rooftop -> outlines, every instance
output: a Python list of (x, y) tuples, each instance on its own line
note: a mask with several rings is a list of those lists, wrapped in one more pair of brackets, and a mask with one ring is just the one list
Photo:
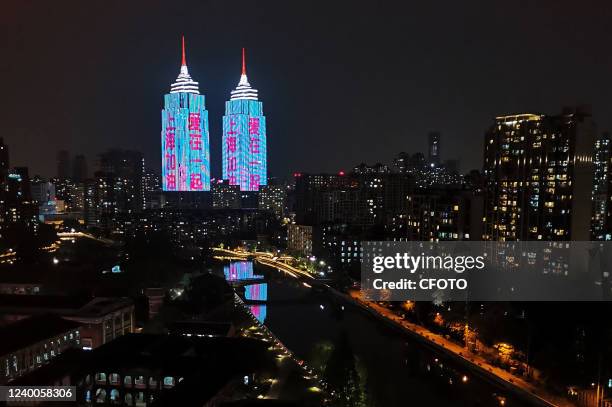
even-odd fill
[(169, 328), (170, 333), (181, 335), (186, 334), (190, 335), (219, 336), (229, 336), (232, 329), (232, 324), (228, 322), (200, 321), (197, 321), (175, 321)]
[(101, 316), (113, 311), (132, 305), (133, 301), (128, 298), (98, 297), (78, 296), (36, 295), (0, 295), (0, 312), (6, 314), (26, 314), (33, 315), (51, 313), (59, 314), (63, 316), (86, 317), (92, 317)]
[(81, 324), (63, 319), (55, 315), (38, 315), (32, 317), (26, 318), (0, 328), (0, 355), (5, 355), (45, 340), (73, 330), (79, 328)]

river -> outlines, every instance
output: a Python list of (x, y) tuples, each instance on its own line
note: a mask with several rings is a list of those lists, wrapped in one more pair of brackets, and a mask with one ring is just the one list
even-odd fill
[(224, 267), (225, 279), (246, 279), (259, 283), (246, 286), (243, 294), (252, 311), (285, 345), (317, 371), (346, 402), (338, 405), (379, 407), (434, 406), (505, 406), (520, 407), (530, 405), (520, 400), (515, 399), (502, 389), (425, 346), (406, 334), (400, 332), (351, 303), (327, 292), (317, 292), (298, 280), (271, 268), (248, 262), (232, 262)]

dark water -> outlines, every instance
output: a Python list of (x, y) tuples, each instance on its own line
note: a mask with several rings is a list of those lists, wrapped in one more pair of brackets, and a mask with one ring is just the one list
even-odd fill
[[(317, 292), (295, 279), (281, 275), (278, 271), (258, 265), (251, 269), (252, 265), (244, 262), (232, 265), (233, 271), (240, 269), (243, 276), (261, 276), (261, 282), (255, 287), (246, 287), (245, 295), (251, 299), (262, 301), (252, 305), (254, 312), (285, 345), (317, 371), (347, 401), (344, 405), (387, 407), (424, 406), (525, 406), (529, 405), (510, 396), (504, 391), (466, 369), (433, 351), (353, 305), (326, 292)], [(226, 266), (226, 278), (236, 275)]]

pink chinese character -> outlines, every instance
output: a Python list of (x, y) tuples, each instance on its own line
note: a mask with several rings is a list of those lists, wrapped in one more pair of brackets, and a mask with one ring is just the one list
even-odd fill
[(251, 174), (250, 176), (249, 189), (252, 190), (258, 190), (260, 185), (260, 175), (258, 174)]
[(201, 190), (203, 189), (203, 185), (201, 177), (201, 174), (193, 173), (190, 176), (190, 189), (193, 190)]
[(201, 135), (199, 134), (190, 134), (190, 139), (189, 143), (191, 151), (192, 150), (202, 150), (202, 142)]
[(259, 135), (259, 131), (260, 125), (259, 118), (255, 117), (251, 117), (250, 119), (249, 117), (249, 134), (252, 135)]
[(236, 157), (229, 157), (228, 159), (227, 168), (227, 172), (234, 172), (237, 168), (237, 164)]
[(260, 153), (259, 146), (259, 138), (250, 137), (249, 149), (250, 153), (254, 154), (258, 154)]
[(236, 142), (237, 138), (234, 136), (229, 136), (231, 137), (227, 137), (226, 142), (228, 151), (234, 153), (236, 152)]
[(258, 174), (250, 174), (249, 181), (249, 189), (254, 190), (258, 190), (260, 185), (260, 175)]
[(166, 174), (165, 182), (166, 180), (166, 189), (169, 190), (175, 190), (176, 188), (176, 181), (175, 174), (174, 172), (170, 172)]
[(175, 136), (174, 132), (166, 131), (165, 137), (166, 149), (167, 150), (174, 150), (175, 148)]
[(229, 125), (230, 123), (230, 128), (228, 132), (226, 133), (229, 135), (234, 135), (239, 133), (235, 130), (236, 125), (237, 125), (236, 121), (232, 118), (230, 118)]
[(230, 185), (236, 185), (237, 183), (236, 175), (234, 174), (230, 174), (228, 177), (228, 181)]
[(190, 113), (189, 116), (189, 120), (188, 129), (191, 131), (201, 132), (200, 121), (200, 114), (198, 113)]
[(186, 170), (185, 166), (183, 166), (179, 164), (179, 184), (180, 190), (186, 190), (187, 188), (187, 179)]
[(167, 153), (165, 155), (166, 169), (169, 170), (174, 170), (176, 169), (176, 165), (175, 156), (176, 155)]

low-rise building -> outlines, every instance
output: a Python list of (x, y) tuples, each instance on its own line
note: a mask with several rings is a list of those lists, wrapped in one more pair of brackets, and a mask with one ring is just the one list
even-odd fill
[(77, 351), (67, 352), (46, 366), (18, 379), (12, 384), (21, 386), (36, 385), (61, 385), (76, 386), (76, 400), (78, 405), (98, 404), (103, 405), (112, 404), (134, 406), (215, 406), (234, 399), (252, 384), (256, 386), (269, 377), (265, 373), (273, 364), (265, 343), (250, 338), (205, 337), (174, 335), (129, 334), (90, 352)]
[(28, 317), (53, 313), (65, 319), (81, 323), (81, 344), (84, 349), (92, 349), (123, 335), (134, 331), (134, 302), (128, 298), (85, 297), (40, 295), (0, 295), (0, 325), (18, 321)]
[(69, 348), (80, 347), (81, 323), (67, 320), (54, 315), (38, 315), (26, 318), (0, 328), (0, 383), (6, 383), (35, 369), (45, 364)]

